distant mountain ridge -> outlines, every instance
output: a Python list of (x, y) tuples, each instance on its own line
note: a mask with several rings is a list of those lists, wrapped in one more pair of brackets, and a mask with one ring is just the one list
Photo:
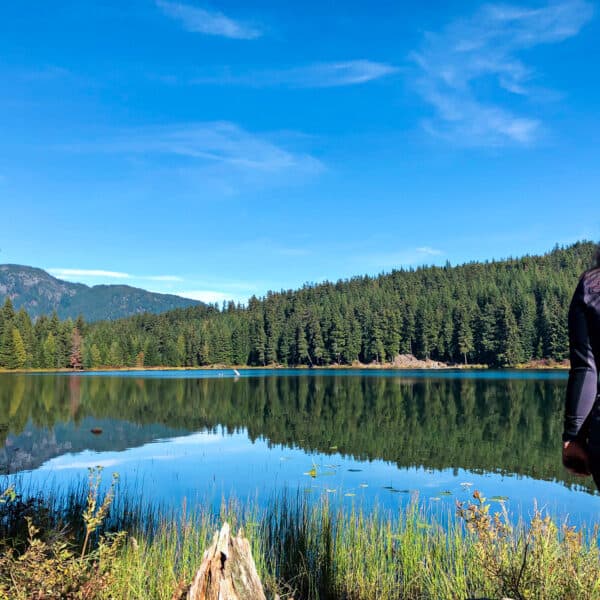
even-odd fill
[(24, 308), (32, 318), (51, 313), (55, 310), (61, 319), (74, 318), (81, 314), (88, 321), (112, 320), (147, 312), (159, 313), (178, 308), (182, 308), (202, 304), (197, 301), (180, 297), (175, 295), (155, 293), (125, 285), (104, 285), (88, 286), (84, 284), (68, 282), (54, 277), (42, 269), (28, 266), (12, 264), (1, 264), (0, 269), (0, 302), (3, 303), (6, 297), (10, 297), (15, 309)]

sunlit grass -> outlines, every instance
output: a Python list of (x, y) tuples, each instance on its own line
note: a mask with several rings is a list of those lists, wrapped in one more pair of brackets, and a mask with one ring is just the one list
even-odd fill
[[(515, 525), (502, 503), (491, 505), (475, 491), (472, 500), (444, 513), (427, 508), (416, 499), (396, 512), (376, 508), (368, 512), (335, 504), (324, 499), (313, 501), (302, 495), (280, 495), (262, 509), (254, 502), (224, 504), (218, 512), (205, 505), (183, 506), (178, 512), (119, 499), (119, 493), (101, 525), (90, 538), (91, 548), (97, 548), (107, 531), (128, 531), (115, 552), (96, 556), (106, 576), (90, 598), (172, 599), (190, 582), (215, 531), (226, 519), (235, 531), (241, 526), (251, 543), (257, 567), (269, 596), (302, 600), (364, 600), (378, 598), (452, 598), (577, 599), (600, 599), (600, 556), (598, 550), (598, 530), (574, 530), (535, 510), (532, 519)], [(28, 543), (18, 536), (25, 513), (40, 522), (40, 535), (46, 540), (68, 539), (74, 550), (81, 552), (85, 533), (86, 488), (80, 487), (66, 494), (47, 494), (48, 500), (30, 504), (27, 510), (9, 510), (14, 501), (10, 495), (3, 497), (1, 527), (8, 544), (24, 550)], [(10, 563), (0, 569), (0, 582), (9, 590)]]

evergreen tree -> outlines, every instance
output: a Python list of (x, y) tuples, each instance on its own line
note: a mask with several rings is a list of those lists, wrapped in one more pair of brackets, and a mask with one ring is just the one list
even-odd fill
[(8, 368), (15, 368), (19, 369), (25, 367), (27, 360), (27, 354), (23, 340), (19, 331), (17, 327), (13, 327), (12, 331), (13, 345), (14, 354), (13, 355), (12, 363)]
[(347, 329), (341, 315), (336, 312), (333, 316), (329, 334), (330, 348), (330, 353), (335, 363), (340, 364), (345, 353), (345, 349), (347, 334)]
[(523, 354), (517, 322), (511, 307), (506, 302), (498, 309), (497, 326), (497, 355), (496, 362), (501, 366), (510, 366), (522, 362), (523, 358)]
[(72, 332), (72, 338), (70, 360), (70, 365), (72, 369), (78, 370), (82, 369), (83, 365), (82, 354), (82, 340), (81, 335), (79, 330), (76, 326)]
[(57, 354), (56, 339), (54, 334), (50, 331), (47, 336), (43, 344), (43, 354), (44, 360), (43, 367), (51, 369), (57, 368)]
[(468, 356), (474, 351), (474, 339), (470, 316), (467, 309), (464, 305), (460, 305), (455, 316), (455, 344), (456, 352), (464, 361), (464, 365), (468, 364)]
[(257, 311), (251, 322), (250, 340), (251, 350), (250, 358), (251, 364), (259, 366), (266, 366), (266, 337), (262, 315)]
[(320, 323), (314, 314), (310, 314), (306, 330), (306, 336), (308, 344), (308, 354), (310, 363), (319, 365), (323, 362), (325, 352), (324, 345)]
[(108, 361), (110, 366), (114, 367), (118, 367), (123, 366), (123, 358), (121, 349), (119, 344), (117, 340), (114, 340), (111, 344), (110, 348), (109, 353)]
[(186, 343), (185, 338), (183, 334), (179, 334), (177, 338), (176, 345), (176, 366), (186, 366)]
[(90, 367), (93, 369), (99, 368), (102, 364), (102, 360), (100, 351), (97, 345), (95, 343), (90, 346)]
[(304, 364), (309, 364), (310, 362), (309, 348), (308, 343), (304, 329), (299, 323), (296, 328), (295, 353), (295, 358), (294, 363), (299, 365)]

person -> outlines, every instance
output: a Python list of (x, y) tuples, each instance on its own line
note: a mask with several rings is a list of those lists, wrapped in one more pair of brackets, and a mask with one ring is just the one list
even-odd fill
[(579, 281), (569, 309), (568, 322), (571, 365), (566, 395), (564, 422), (562, 459), (564, 466), (572, 473), (583, 476), (592, 475), (597, 487), (600, 491), (600, 403), (598, 375), (600, 368), (600, 244), (599, 246), (595, 266), (583, 274)]

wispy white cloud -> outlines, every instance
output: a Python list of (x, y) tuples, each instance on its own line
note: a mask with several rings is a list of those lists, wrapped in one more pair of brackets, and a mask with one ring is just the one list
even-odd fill
[[(174, 275), (137, 275), (125, 272), (121, 272), (99, 269), (59, 268), (50, 268), (46, 270), (60, 279), (77, 282), (95, 279), (94, 283), (101, 283), (108, 280), (115, 280), (126, 281), (128, 285), (134, 285), (143, 288), (155, 293), (171, 294), (208, 303), (220, 302), (232, 300), (238, 302), (245, 303), (250, 296), (267, 287), (266, 283), (257, 285), (257, 282), (235, 281), (225, 279), (201, 280), (195, 278), (187, 279)], [(155, 282), (155, 285), (148, 284), (144, 282)], [(180, 291), (184, 285), (189, 287)]]
[(57, 277), (66, 277), (70, 278), (75, 277), (111, 278), (122, 279), (127, 279), (131, 278), (131, 275), (127, 273), (96, 269), (81, 269), (59, 268), (52, 268), (47, 271)]
[(319, 88), (348, 86), (362, 84), (385, 77), (398, 72), (398, 68), (393, 65), (364, 59), (336, 62), (323, 62), (289, 69), (256, 71), (239, 75), (235, 75), (229, 72), (203, 77), (195, 77), (189, 81), (194, 84), (218, 84), (247, 85), (257, 87), (282, 86), (301, 88)]
[(419, 255), (428, 256), (434, 256), (441, 255), (444, 253), (440, 250), (436, 249), (429, 246), (422, 246), (424, 247), (419, 247), (415, 250)]
[(156, 6), (162, 10), (166, 15), (180, 22), (187, 31), (236, 39), (251, 40), (262, 36), (262, 31), (258, 28), (235, 20), (219, 12), (211, 11), (191, 5), (163, 0), (156, 0)]
[(183, 278), (173, 275), (153, 275), (147, 276), (133, 275), (128, 273), (98, 269), (84, 269), (62, 268), (49, 268), (48, 272), (57, 277), (67, 279), (79, 278), (122, 279), (129, 279), (166, 282), (182, 282)]
[[(543, 125), (540, 119), (525, 113), (526, 109), (507, 108), (506, 103), (517, 104), (519, 99), (534, 100), (540, 91), (533, 86), (534, 70), (519, 59), (520, 52), (542, 44), (556, 43), (577, 35), (581, 29), (592, 17), (593, 6), (584, 0), (559, 0), (538, 8), (522, 7), (504, 4), (486, 4), (470, 18), (454, 21), (440, 32), (426, 34), (421, 48), (411, 55), (419, 70), (416, 83), (418, 91), (435, 110), (437, 116), (423, 124), (428, 132), (462, 145), (495, 146), (510, 144), (527, 145), (535, 142), (540, 136)], [(488, 98), (476, 89), (484, 77), (496, 83), (496, 98), (508, 94), (505, 102)]]
[(140, 129), (123, 132), (111, 139), (90, 144), (86, 143), (73, 144), (61, 147), (66, 150), (78, 152), (103, 152), (134, 155), (147, 159), (158, 158), (163, 165), (165, 156), (175, 156), (185, 160), (185, 168), (223, 166), (238, 172), (272, 174), (312, 174), (321, 172), (324, 168), (322, 163), (311, 155), (286, 149), (266, 136), (248, 132), (231, 122), (219, 121)]
[[(243, 304), (253, 295), (263, 293), (270, 288), (270, 283), (256, 280), (251, 281), (235, 280), (231, 280), (224, 278), (197, 279), (195, 278), (188, 280), (189, 287), (182, 290), (178, 287), (174, 293), (180, 296), (209, 303), (220, 302), (232, 300)], [(249, 250), (241, 250), (245, 253)]]

